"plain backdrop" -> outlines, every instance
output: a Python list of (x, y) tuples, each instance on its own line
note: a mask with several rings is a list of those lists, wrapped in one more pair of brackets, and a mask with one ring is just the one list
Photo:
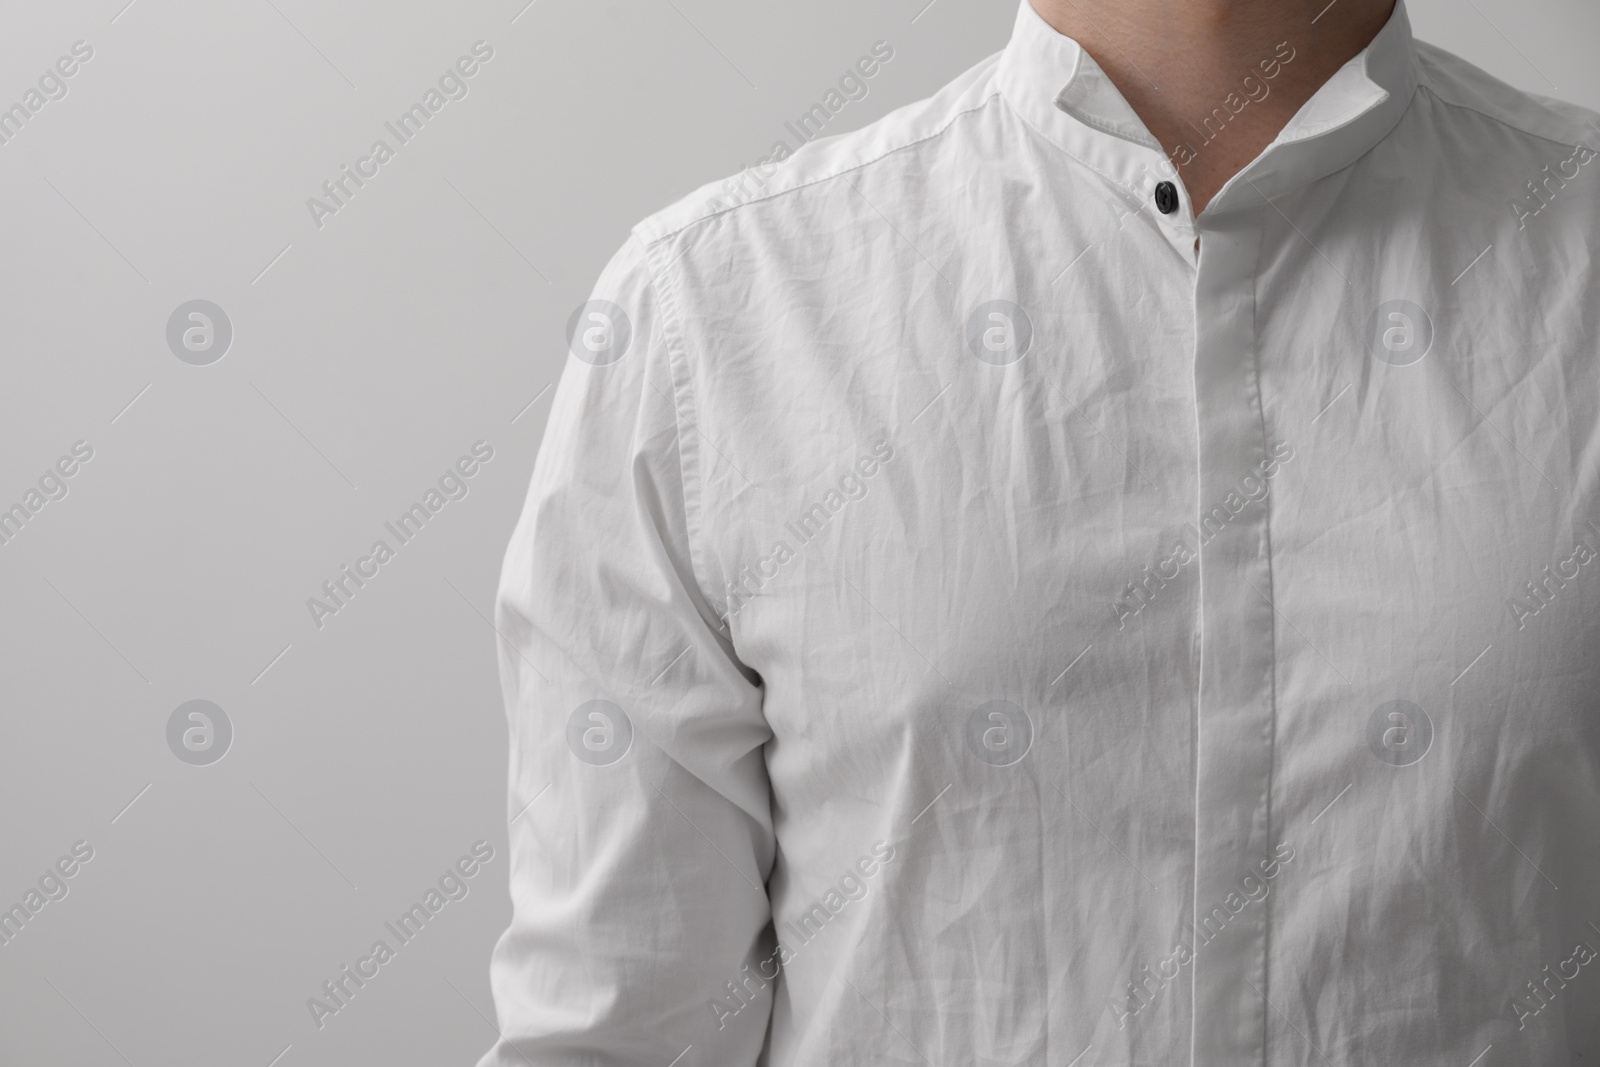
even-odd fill
[[(19, 502), (77, 443), (93, 453), (0, 551), (0, 908), (18, 902), (80, 840), (94, 855), (0, 952), (0, 1064), (144, 1067), (474, 1063), (495, 1037), (486, 973), (491, 946), (508, 920), (504, 727), (490, 618), (499, 562), (520, 506), (565, 350), (565, 323), (633, 222), (758, 158), (879, 39), (895, 56), (828, 130), (852, 129), (929, 92), (1004, 44), (1016, 9), (1010, 0), (820, 0), (794, 5), (728, 0), (459, 0), (448, 3), (282, 0), (71, 0), (5, 5), (0, 36), (0, 108), (18, 101), (81, 40), (93, 54), (0, 150), (0, 353), (0, 510)], [(1590, 0), (1414, 0), (1415, 31), (1519, 87), (1600, 108), (1600, 9)], [(320, 1028), (306, 1005), (479, 840), (495, 851), (467, 888)], [(452, 500), (335, 614), (314, 621), (306, 601), (357, 559), (477, 441), (494, 452)], [(356, 159), (480, 40), (492, 53), (441, 110), (334, 213), (315, 218), (306, 201)], [(209, 300), (227, 316), (233, 339), (221, 360), (198, 366), (173, 354), (167, 321), (190, 300)], [(203, 766), (180, 759), (167, 734), (173, 711), (189, 700), (213, 701), (233, 728), (225, 757)]]

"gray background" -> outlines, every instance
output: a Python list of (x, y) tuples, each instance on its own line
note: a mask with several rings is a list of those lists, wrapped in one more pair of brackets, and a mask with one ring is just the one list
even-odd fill
[[(634, 221), (761, 156), (878, 39), (896, 55), (829, 129), (842, 132), (924, 95), (1005, 43), (1015, 9), (1010, 0), (771, 3), (689, 0), (314, 4), (306, 0), (76, 0), (6, 5), (0, 35), (0, 107), (10, 106), (78, 39), (95, 54), (0, 152), (0, 195), (7, 206), (0, 264), (0, 508), (10, 507), (79, 439), (95, 454), (1, 552), (0, 907), (10, 907), (79, 839), (96, 854), (0, 953), (0, 1065), (473, 1063), (495, 1037), (486, 973), (491, 946), (507, 920), (503, 723), (489, 615), (501, 555), (522, 499), (565, 348), (565, 322)], [(1416, 32), (1520, 87), (1600, 108), (1600, 10), (1589, 0), (1414, 0)], [(494, 460), (319, 631), (305, 604), (479, 439), (495, 447)], [(305, 1005), (480, 838), (496, 849), (482, 873), (320, 1030)], [(320, 230), (305, 201), (376, 138), (479, 38), (495, 57)], [(167, 317), (196, 297), (220, 304), (234, 324), (231, 350), (209, 367), (180, 362), (165, 343)], [(165, 739), (172, 710), (196, 697), (220, 704), (236, 731), (226, 758), (205, 767), (180, 762)]]

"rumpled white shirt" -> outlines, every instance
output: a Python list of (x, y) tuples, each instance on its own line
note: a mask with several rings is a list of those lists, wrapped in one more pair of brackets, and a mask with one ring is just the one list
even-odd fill
[[(513, 920), (491, 962), (501, 1038), (484, 1065), (1322, 1065), (1575, 1065), (1600, 1059), (1600, 274), (1600, 129), (1592, 112), (1519, 92), (1412, 36), (1404, 8), (1195, 219), (1180, 182), (1171, 214), (1154, 203), (1174, 167), (1094, 61), (1022, 3), (1011, 44), (928, 100), (684, 200), (638, 225), (573, 318), (570, 350), (498, 595), (509, 728)], [(1293, 40), (1250, 70), (1189, 147), (1202, 154), (1294, 59)]]

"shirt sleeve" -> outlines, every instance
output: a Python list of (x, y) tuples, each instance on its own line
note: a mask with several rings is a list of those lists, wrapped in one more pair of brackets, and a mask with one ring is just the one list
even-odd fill
[(605, 267), (590, 301), (572, 315), (569, 351), (521, 516), (504, 561), (496, 608), (501, 677), (510, 735), (508, 812), (513, 919), (492, 954), (491, 981), (502, 1037), (479, 1066), (668, 1064), (694, 1044), (680, 1064), (753, 1065), (761, 1051), (772, 997), (748, 991), (735, 1020), (711, 1008), (741, 976), (771, 918), (765, 886), (774, 853), (759, 676), (739, 662), (696, 576), (685, 500), (695, 499), (684, 457), (693, 453), (688, 384), (673, 322), (635, 237)]

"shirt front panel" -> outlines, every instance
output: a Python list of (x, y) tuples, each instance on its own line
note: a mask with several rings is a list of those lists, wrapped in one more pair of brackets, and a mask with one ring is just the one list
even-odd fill
[[(1264, 216), (1260, 277), (1262, 389), (1268, 422), (1299, 451), (1271, 496), (1275, 593), (1280, 640), (1273, 802), (1284, 839), (1298, 847), (1297, 877), (1281, 882), (1272, 907), (1271, 1062), (1416, 1059), (1446, 1048), (1524, 1063), (1576, 1063), (1600, 1041), (1600, 988), (1582, 962), (1597, 941), (1596, 783), (1600, 781), (1600, 583), (1591, 583), (1599, 540), (1595, 277), (1587, 255), (1597, 239), (1596, 185), (1586, 186), (1572, 146), (1524, 133), (1425, 88), (1396, 132), (1346, 171), (1283, 198)], [(1564, 160), (1569, 177), (1533, 219), (1527, 181)]]
[[(700, 531), (739, 657), (762, 676), (779, 857), (770, 885), (778, 940), (794, 949), (775, 1002), (773, 1044), (838, 1063), (882, 1012), (915, 1014), (925, 1054), (952, 1056), (980, 1048), (1009, 1062), (1032, 1062), (1080, 1037), (1121, 1043), (1136, 1063), (1187, 1055), (1187, 998), (1166, 996), (1136, 1031), (1103, 1007), (1188, 922), (1194, 817), (1192, 737), (1199, 663), (1198, 556), (1180, 567), (1171, 549), (1197, 539), (1192, 273), (1148, 208), (1034, 135), (996, 99), (918, 150), (811, 188), (798, 216), (735, 213), (711, 223), (727, 259), (684, 255), (676, 285), (689, 336), (716, 337), (716, 356), (696, 366), (706, 494)], [(805, 918), (835, 880), (881, 839), (897, 850), (870, 893), (819, 933)], [(1071, 1008), (1095, 990), (1095, 1009)]]

